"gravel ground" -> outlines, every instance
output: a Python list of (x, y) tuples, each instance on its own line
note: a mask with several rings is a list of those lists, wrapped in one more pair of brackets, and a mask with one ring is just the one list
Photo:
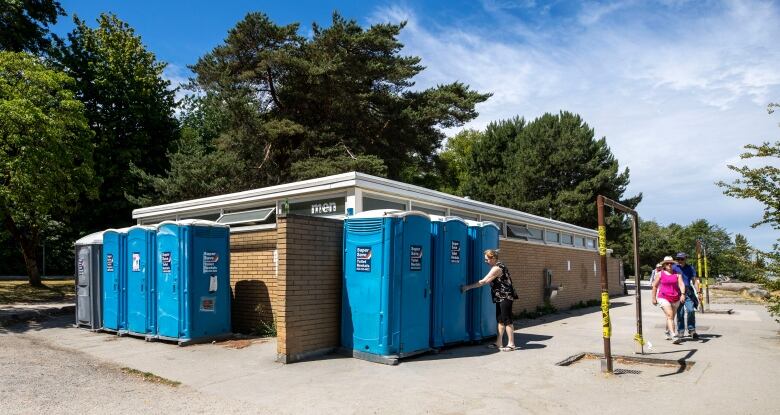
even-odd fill
[(176, 387), (145, 381), (137, 377), (123, 373), (120, 367), (98, 361), (80, 352), (67, 351), (22, 334), (0, 334), (0, 414), (106, 414), (219, 413), (259, 413), (251, 405), (197, 392), (185, 386)]

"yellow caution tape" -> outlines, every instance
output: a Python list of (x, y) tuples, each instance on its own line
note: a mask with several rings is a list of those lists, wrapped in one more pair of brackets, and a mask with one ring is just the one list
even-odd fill
[(638, 342), (641, 345), (645, 345), (646, 343), (641, 334), (637, 333), (636, 333), (634, 337), (634, 340)]
[(609, 294), (604, 291), (601, 295), (602, 324), (604, 338), (611, 338), (611, 325), (609, 311)]
[(606, 255), (607, 248), (606, 241), (606, 230), (605, 226), (600, 226), (598, 227), (599, 249), (599, 254), (603, 256)]

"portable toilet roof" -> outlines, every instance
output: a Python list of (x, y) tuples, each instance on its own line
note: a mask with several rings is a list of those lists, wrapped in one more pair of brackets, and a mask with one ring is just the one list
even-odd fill
[(103, 244), (103, 235), (105, 231), (98, 231), (100, 232), (95, 232), (82, 237), (75, 241), (75, 245), (88, 245)]
[(373, 210), (361, 212), (348, 218), (368, 218), (391, 217), (401, 217), (408, 216), (412, 215), (425, 217), (430, 219), (431, 215), (425, 213), (420, 211), (404, 211), (392, 209), (381, 209), (377, 210)]

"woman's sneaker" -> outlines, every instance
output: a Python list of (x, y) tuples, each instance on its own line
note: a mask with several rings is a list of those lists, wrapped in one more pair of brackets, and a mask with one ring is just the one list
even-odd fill
[(668, 330), (666, 331), (665, 332), (665, 339), (667, 340), (671, 340), (672, 338), (671, 334)]
[(680, 344), (682, 342), (682, 338), (676, 335), (672, 337), (672, 343), (675, 344)]

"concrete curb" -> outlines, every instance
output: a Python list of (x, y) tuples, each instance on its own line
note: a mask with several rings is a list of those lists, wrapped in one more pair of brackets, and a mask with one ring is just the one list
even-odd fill
[(16, 308), (4, 309), (0, 309), (0, 326), (6, 326), (18, 323), (37, 319), (42, 317), (45, 318), (51, 316), (75, 313), (75, 305), (60, 305), (56, 306), (44, 306), (33, 308), (22, 309)]

